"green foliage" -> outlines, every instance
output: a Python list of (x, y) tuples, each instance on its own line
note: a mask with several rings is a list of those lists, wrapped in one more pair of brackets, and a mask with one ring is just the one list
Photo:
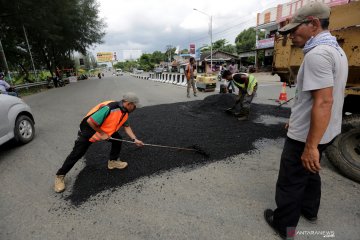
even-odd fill
[(151, 62), (154, 64), (159, 64), (161, 62), (166, 60), (166, 56), (165, 53), (163, 53), (159, 51), (156, 51), (152, 53), (151, 58)]
[[(222, 39), (215, 41), (212, 46), (213, 50), (213, 51), (218, 50), (219, 50), (233, 54), (237, 53), (236, 52), (236, 46), (231, 44), (225, 39)], [(201, 53), (208, 52), (210, 52), (210, 45), (204, 45), (200, 48)]]
[(235, 39), (236, 48), (238, 53), (254, 50), (255, 49), (256, 37), (256, 33), (254, 28), (251, 28), (243, 30)]
[(137, 62), (138, 61), (128, 61), (124, 62), (119, 62), (113, 65), (113, 66), (115, 69), (118, 68), (122, 69), (124, 71), (131, 72), (133, 68), (138, 68), (139, 66)]
[(140, 69), (145, 71), (149, 71), (154, 69), (155, 65), (159, 64), (159, 63), (167, 60), (166, 55), (166, 54), (159, 51), (156, 51), (151, 54), (142, 54), (138, 61), (131, 61), (121, 62), (114, 64), (114, 68), (120, 68), (124, 70), (125, 71), (132, 71), (133, 68)]
[(216, 49), (214, 50), (219, 50), (230, 53), (236, 53), (236, 47), (234, 45), (227, 43), (229, 42), (225, 39), (221, 39), (213, 43), (213, 50)]
[[(238, 53), (255, 50), (256, 38), (256, 30), (253, 28), (249, 28), (244, 30), (235, 38), (236, 49)], [(266, 33), (258, 31), (258, 39), (263, 39)]]
[(154, 62), (153, 64), (152, 59), (153, 55), (151, 54), (142, 54), (142, 55), (139, 60), (138, 62), (139, 64), (139, 69), (146, 71), (152, 70), (154, 67)]
[(163, 60), (167, 61), (171, 61), (169, 62), (173, 61), (173, 56), (175, 55), (176, 47), (175, 47), (171, 45), (167, 45), (166, 48), (165, 55), (165, 59)]
[[(29, 73), (28, 78), (27, 80), (26, 77), (26, 76), (18, 72), (11, 74), (11, 80), (12, 84), (14, 85), (23, 84), (29, 82), (36, 82), (36, 77), (33, 73)], [(49, 75), (50, 77), (51, 75), (52, 74), (48, 71), (41, 71), (37, 72), (37, 80), (40, 81), (45, 81)], [(10, 81), (8, 78), (6, 79), (9, 83)]]
[(189, 50), (187, 49), (182, 49), (180, 52), (180, 54), (189, 54)]
[(35, 0), (22, 0), (8, 1), (0, 0), (0, 8), (2, 12), (0, 22), (0, 30), (2, 37), (2, 41), (10, 69), (15, 70), (21, 63), (26, 76), (30, 75), (27, 72), (31, 65), (27, 46), (24, 35), (25, 28), (36, 69), (45, 67), (52, 73), (55, 69), (57, 65), (60, 68), (71, 68), (75, 64), (70, 60), (72, 51), (78, 51), (85, 54), (87, 49), (93, 45), (102, 42), (102, 38), (105, 34), (103, 30), (105, 26), (104, 22), (98, 16), (98, 3), (94, 0), (67, 0), (57, 1)]
[[(255, 50), (256, 40), (256, 32), (254, 28), (244, 29), (235, 39), (236, 49), (237, 53), (238, 53)], [(264, 52), (262, 51), (258, 51), (258, 58), (259, 62), (262, 62), (264, 58)], [(260, 39), (264, 38), (265, 33), (263, 32), (258, 32), (258, 38)], [(251, 62), (255, 63), (255, 58), (253, 57), (249, 57), (247, 62)]]
[(42, 81), (46, 80), (48, 76), (51, 76), (51, 73), (48, 71), (41, 71), (38, 73), (38, 77), (40, 81)]

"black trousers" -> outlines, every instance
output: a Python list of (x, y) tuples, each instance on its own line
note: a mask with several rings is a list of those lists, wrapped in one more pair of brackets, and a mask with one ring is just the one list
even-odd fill
[[(284, 148), (281, 156), (281, 160), (279, 174), (276, 186), (276, 193), (275, 198), (277, 206), (274, 212), (274, 224), (278, 231), (285, 235), (287, 231), (287, 227), (296, 227), (302, 213), (303, 214), (308, 217), (317, 217), (320, 204), (321, 192), (321, 179), (319, 173), (312, 173), (305, 169), (302, 164), (301, 157), (305, 147), (305, 143), (297, 141), (287, 138), (285, 142)], [(328, 144), (322, 144), (318, 146), (321, 160), (322, 153), (330, 143)]]
[[(78, 137), (75, 142), (75, 144), (72, 151), (65, 160), (61, 168), (57, 171), (56, 175), (66, 175), (76, 163), (79, 159), (83, 157), (88, 149), (92, 143), (89, 139), (82, 136), (80, 131), (79, 130)], [(117, 160), (119, 157), (121, 149), (122, 143), (123, 142), (110, 140), (111, 144), (112, 144), (110, 154), (110, 160)], [(119, 139), (122, 139), (121, 135), (117, 132), (115, 132), (111, 137)]]

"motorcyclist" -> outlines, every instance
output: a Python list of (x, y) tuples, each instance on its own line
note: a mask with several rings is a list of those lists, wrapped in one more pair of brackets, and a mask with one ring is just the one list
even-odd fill
[(226, 71), (226, 67), (222, 65), (220, 65), (218, 76), (217, 75), (218, 81), (222, 81), (222, 74), (224, 71), (225, 69)]
[(4, 79), (4, 76), (1, 72), (0, 77), (0, 93), (14, 96), (18, 97), (18, 94), (14, 88), (7, 83)]

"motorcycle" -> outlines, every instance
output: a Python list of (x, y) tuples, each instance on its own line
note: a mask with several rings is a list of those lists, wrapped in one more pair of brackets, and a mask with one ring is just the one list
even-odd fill
[(222, 73), (223, 73), (225, 69), (223, 69), (220, 71), (219, 72), (217, 76), (218, 81), (222, 81)]
[(7, 94), (13, 96), (19, 97), (20, 98), (19, 94), (15, 88), (13, 87), (11, 87), (7, 89)]
[(55, 76), (52, 78), (53, 82), (52, 80), (53, 84), (53, 87), (57, 88), (58, 87), (64, 87), (65, 85), (65, 83), (63, 79), (57, 76)]
[(65, 85), (65, 83), (63, 79), (62, 78), (58, 78), (58, 86), (60, 87), (64, 87)]

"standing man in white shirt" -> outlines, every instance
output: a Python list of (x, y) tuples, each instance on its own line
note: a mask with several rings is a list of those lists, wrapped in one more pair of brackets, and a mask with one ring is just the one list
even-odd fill
[(346, 55), (337, 42), (327, 29), (329, 24), (330, 8), (325, 4), (318, 2), (312, 2), (297, 10), (289, 24), (278, 30), (282, 34), (288, 34), (294, 45), (303, 49), (304, 59), (300, 67), (297, 78), (297, 88), (289, 122), (287, 136), (281, 158), (280, 168), (276, 188), (276, 194), (275, 198), (277, 206), (276, 210), (266, 209), (264, 215), (266, 222), (283, 238), (292, 237), (301, 215), (310, 222), (316, 222), (320, 205), (321, 191), (321, 181), (319, 173), (321, 169), (320, 161), (322, 153), (325, 149), (341, 131), (343, 101), (348, 72), (348, 63)]

